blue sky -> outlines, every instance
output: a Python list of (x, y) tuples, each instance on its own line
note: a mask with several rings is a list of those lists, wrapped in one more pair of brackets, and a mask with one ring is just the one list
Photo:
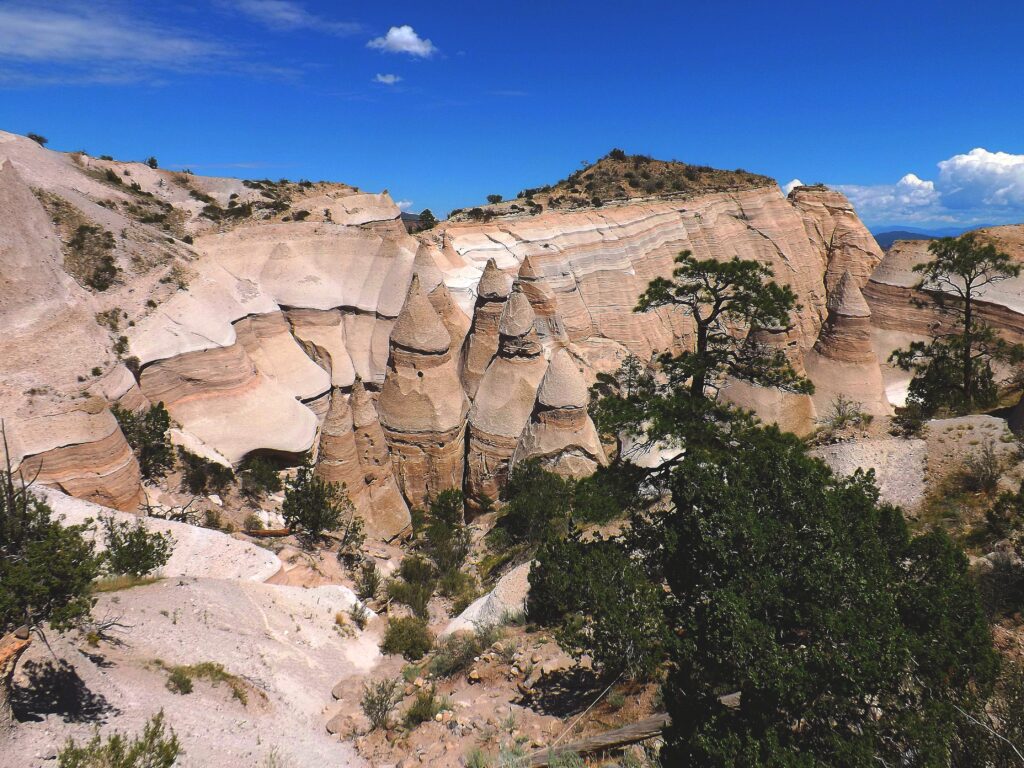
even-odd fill
[(765, 173), (785, 184), (793, 179), (843, 186), (869, 224), (940, 225), (1024, 221), (1024, 60), (1019, 53), (1024, 11), (1023, 3), (922, 1), (646, 2), (520, 0), (515, 3), (441, 2), (358, 3), (335, 0), (187, 0), (183, 2), (0, 0), (0, 129), (46, 134), (53, 148), (140, 159), (154, 153), (164, 167), (187, 167), (204, 174), (330, 179), (391, 192), (396, 199), (440, 212), (560, 178), (615, 146), (664, 158)]

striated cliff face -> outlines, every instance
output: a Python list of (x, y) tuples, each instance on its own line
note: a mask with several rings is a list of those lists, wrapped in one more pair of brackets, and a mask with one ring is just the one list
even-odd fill
[[(843, 394), (885, 412), (877, 359), (870, 354), (861, 288), (873, 302), (869, 276), (883, 256), (843, 196), (822, 188), (797, 188), (788, 199), (764, 177), (708, 173), (712, 191), (699, 191), (700, 179), (680, 183), (685, 192), (587, 207), (567, 207), (570, 191), (524, 209), (506, 205), (495, 219), (447, 221), (415, 239), (406, 232), (391, 198), (336, 184), (297, 184), (211, 179), (48, 151), (20, 137), (0, 133), (0, 312), (9, 331), (0, 342), (5, 373), (0, 394), (12, 457), (69, 492), (132, 509), (140, 494), (139, 471), (107, 405), (136, 408), (163, 401), (175, 422), (176, 440), (233, 463), (258, 450), (293, 457), (311, 451), (321, 476), (344, 483), (371, 531), (386, 538), (402, 531), (424, 496), (454, 486), (493, 499), (513, 463), (533, 457), (566, 474), (584, 474), (607, 461), (586, 412), (587, 387), (597, 372), (614, 370), (627, 353), (644, 359), (692, 343), (688, 318), (668, 310), (634, 314), (637, 298), (653, 277), (671, 275), (677, 253), (689, 249), (699, 258), (760, 260), (800, 296), (793, 327), (767, 337), (820, 384), (819, 396), (789, 396), (732, 383), (722, 393), (797, 432), (808, 433), (830, 398)], [(87, 279), (98, 258), (113, 262), (113, 284), (99, 289)], [(74, 236), (84, 226), (99, 230), (99, 246), (84, 254)], [(872, 322), (886, 323), (886, 312), (871, 305)]]

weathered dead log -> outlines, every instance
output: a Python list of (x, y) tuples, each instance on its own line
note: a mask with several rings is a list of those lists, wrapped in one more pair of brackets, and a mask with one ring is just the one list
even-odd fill
[(27, 627), (23, 627), (0, 638), (0, 732), (11, 729), (14, 725), (14, 717), (10, 702), (12, 679), (18, 661), (30, 644), (31, 640)]
[(662, 730), (670, 721), (668, 714), (659, 714), (644, 719), (632, 724), (591, 736), (578, 741), (554, 747), (545, 748), (531, 753), (527, 758), (526, 767), (531, 768), (539, 768), (549, 765), (551, 761), (564, 754), (587, 754), (626, 746), (660, 736)]

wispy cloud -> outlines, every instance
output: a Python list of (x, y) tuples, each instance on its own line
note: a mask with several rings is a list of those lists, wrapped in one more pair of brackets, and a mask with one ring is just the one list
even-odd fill
[(138, 18), (131, 18), (99, 8), (70, 3), (62, 9), (41, 7), (37, 4), (16, 2), (0, 6), (0, 59), (24, 62), (54, 62), (77, 63), (84, 62), (133, 63), (158, 66), (179, 66), (199, 59), (219, 56), (224, 51), (213, 42), (156, 26)]
[(501, 90), (496, 90), (488, 91), (489, 95), (506, 98), (520, 98), (530, 96), (527, 91), (512, 89), (503, 89)]
[(378, 73), (374, 78), (374, 82), (390, 86), (401, 82), (403, 78), (394, 74), (382, 74)]
[(438, 52), (438, 48), (428, 39), (421, 38), (415, 30), (410, 25), (392, 26), (385, 36), (372, 39), (367, 43), (368, 47), (391, 53), (403, 53), (418, 57), (427, 58)]
[(269, 28), (283, 31), (310, 30), (340, 36), (350, 36), (361, 32), (365, 29), (360, 23), (349, 21), (339, 21), (327, 19), (312, 13), (298, 3), (290, 0), (227, 0), (228, 4), (232, 7)]

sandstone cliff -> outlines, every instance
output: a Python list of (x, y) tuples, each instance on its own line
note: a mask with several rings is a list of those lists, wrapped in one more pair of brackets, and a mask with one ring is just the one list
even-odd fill
[(725, 394), (798, 432), (809, 432), (831, 396), (865, 399), (881, 414), (888, 406), (876, 385), (879, 363), (868, 354), (859, 289), (864, 289), (876, 327), (890, 316), (876, 301), (900, 266), (882, 256), (844, 197), (824, 188), (800, 187), (788, 198), (766, 177), (653, 161), (607, 159), (551, 188), (472, 216), (460, 215), (415, 238), (406, 232), (391, 198), (342, 185), (214, 179), (46, 150), (20, 137), (0, 133), (0, 311), (9, 333), (0, 341), (5, 363), (0, 397), (13, 459), (73, 493), (132, 509), (140, 494), (138, 469), (106, 404), (137, 408), (163, 401), (190, 449), (236, 463), (256, 450), (294, 458), (313, 450), (322, 476), (344, 482), (370, 529), (385, 537), (406, 527), (410, 508), (443, 488), (464, 487), (474, 497), (495, 497), (511, 463), (535, 457), (569, 475), (588, 471), (605, 460), (581, 400), (597, 372), (614, 370), (627, 353), (645, 360), (665, 350), (678, 352), (692, 342), (688, 318), (668, 310), (637, 314), (631, 310), (650, 279), (671, 274), (675, 255), (686, 249), (701, 258), (760, 260), (800, 296), (793, 327), (766, 335), (821, 387), (815, 400), (730, 384)]

